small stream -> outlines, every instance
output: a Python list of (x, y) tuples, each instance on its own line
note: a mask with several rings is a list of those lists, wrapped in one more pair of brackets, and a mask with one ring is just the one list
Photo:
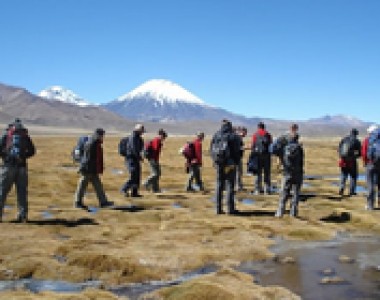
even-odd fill
[[(367, 236), (356, 237), (340, 234), (334, 239), (329, 241), (311, 242), (287, 241), (277, 238), (276, 243), (270, 250), (275, 254), (274, 259), (257, 262), (249, 262), (243, 263), (235, 270), (253, 275), (256, 283), (265, 286), (277, 285), (285, 287), (305, 299), (313, 300), (320, 299), (380, 299), (380, 237)], [(13, 281), (0, 281), (0, 291), (6, 290), (25, 289), (33, 292), (50, 291), (61, 293), (69, 292), (74, 293), (79, 292), (88, 287), (100, 288), (101, 281), (93, 281), (81, 283), (72, 283), (60, 281), (38, 280), (31, 278)], [(126, 296), (130, 299), (137, 299), (142, 295), (164, 287), (174, 286), (206, 274), (217, 271), (217, 267), (212, 265), (204, 267), (183, 275), (174, 280), (168, 281), (151, 281), (107, 288), (108, 290), (118, 296)], [(59, 261), (65, 263), (65, 257), (55, 257)]]

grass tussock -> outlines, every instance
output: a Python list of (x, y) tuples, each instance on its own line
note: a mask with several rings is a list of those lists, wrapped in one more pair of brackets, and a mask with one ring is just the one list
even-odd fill
[[(337, 230), (355, 232), (379, 232), (379, 210), (369, 212), (364, 210), (365, 199), (363, 195), (347, 198), (337, 196), (338, 188), (332, 184), (338, 178), (304, 180), (311, 185), (304, 189), (309, 194), (299, 206), (299, 219), (286, 216), (278, 220), (274, 216), (278, 203), (278, 195), (251, 196), (248, 192), (253, 189), (253, 177), (244, 176), (244, 182), (247, 192), (238, 192), (237, 198), (255, 200), (250, 206), (237, 200), (238, 216), (216, 215), (214, 204), (215, 171), (207, 154), (209, 139), (204, 142), (204, 163), (202, 172), (206, 193), (188, 193), (184, 191), (188, 174), (184, 173), (184, 160), (177, 151), (189, 138), (169, 137), (164, 146), (161, 158), (162, 171), (161, 184), (164, 193), (157, 195), (142, 190), (143, 198), (139, 199), (126, 198), (119, 193), (120, 187), (128, 177), (123, 160), (117, 152), (119, 137), (106, 137), (104, 144), (105, 162), (106, 167), (102, 179), (108, 199), (115, 202), (117, 209), (100, 209), (92, 213), (73, 207), (73, 198), (79, 176), (70, 156), (77, 137), (34, 137), (38, 154), (29, 162), (29, 224), (18, 224), (12, 223), (17, 211), (14, 189), (9, 194), (0, 233), (0, 279), (33, 277), (81, 282), (89, 279), (102, 280), (109, 285), (160, 279), (165, 280), (172, 279), (186, 272), (207, 265), (231, 266), (243, 261), (258, 260), (270, 256), (269, 246), (273, 244), (272, 237), (281, 236), (288, 239), (309, 240), (329, 239)], [(154, 295), (174, 300), (179, 295), (185, 299), (247, 299), (260, 290), (260, 295), (266, 299), (277, 299), (276, 289), (261, 289), (244, 277), (226, 270), (227, 274), (216, 273)], [(305, 173), (309, 175), (338, 175), (336, 142), (306, 140), (304, 144), (306, 151), (306, 162)], [(99, 203), (90, 185), (84, 201), (86, 205), (98, 207)], [(272, 183), (277, 185), (282, 178), (276, 167), (276, 159), (274, 159)], [(143, 162), (143, 180), (149, 175), (149, 165)], [(347, 212), (350, 218), (343, 218), (341, 212)], [(225, 284), (232, 279), (238, 288), (233, 288), (234, 284)], [(93, 297), (82, 293), (77, 297)], [(57, 261), (56, 256), (63, 257), (63, 261)]]

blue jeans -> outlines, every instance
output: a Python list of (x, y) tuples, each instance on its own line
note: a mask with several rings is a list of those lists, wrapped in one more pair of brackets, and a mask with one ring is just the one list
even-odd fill
[(286, 203), (288, 199), (290, 196), (290, 192), (292, 189), (293, 193), (293, 196), (291, 204), (290, 214), (293, 216), (297, 216), (298, 214), (298, 207), (300, 191), (302, 184), (302, 176), (294, 176), (290, 174), (285, 174), (282, 180), (282, 185), (281, 192), (279, 200), (279, 206), (277, 212), (277, 216), (282, 216), (285, 212), (286, 207)]
[(375, 196), (375, 191), (377, 185), (377, 187), (378, 199), (380, 196), (380, 170), (376, 168), (371, 164), (366, 165), (366, 172), (367, 192), (367, 205), (369, 209), (373, 209), (374, 208)]
[(358, 175), (358, 171), (357, 162), (355, 161), (353, 166), (349, 168), (345, 167), (341, 168), (340, 185), (340, 189), (343, 191), (345, 187), (348, 176), (350, 176), (350, 194), (355, 194), (356, 192), (356, 188)]
[(127, 193), (130, 189), (132, 190), (132, 194), (137, 194), (140, 185), (141, 175), (141, 167), (140, 160), (136, 159), (127, 159), (126, 162), (130, 177), (125, 183), (122, 188), (122, 192)]

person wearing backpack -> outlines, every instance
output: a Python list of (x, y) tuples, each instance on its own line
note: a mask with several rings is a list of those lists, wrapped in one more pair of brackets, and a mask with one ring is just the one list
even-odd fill
[(163, 129), (159, 129), (157, 138), (156, 137), (147, 144), (145, 148), (146, 157), (150, 163), (151, 173), (149, 177), (148, 177), (143, 185), (147, 190), (151, 190), (155, 193), (160, 193), (159, 183), (159, 179), (161, 175), (161, 168), (159, 162), (159, 158), (164, 141), (167, 137), (167, 133)]
[(299, 142), (298, 127), (297, 125), (297, 130), (292, 130), (289, 134), (282, 136), (279, 142), (281, 145), (282, 153), (276, 152), (272, 152), (279, 157), (283, 167), (283, 176), (278, 209), (275, 215), (277, 217), (282, 217), (285, 212), (286, 202), (290, 195), (290, 191), (293, 190), (293, 196), (291, 204), (290, 215), (294, 217), (298, 216), (298, 206), (300, 190), (303, 180), (304, 168), (303, 170), (304, 162), (304, 151), (301, 144)]
[(380, 128), (376, 125), (371, 125), (367, 130), (368, 135), (363, 142), (361, 152), (364, 165), (366, 169), (367, 198), (367, 203), (365, 207), (368, 210), (373, 210), (375, 202), (375, 188), (377, 184), (377, 191), (378, 207), (380, 207)]
[(194, 141), (188, 144), (188, 146), (193, 148), (189, 148), (189, 152), (187, 160), (187, 164), (189, 172), (189, 175), (186, 186), (186, 192), (194, 192), (195, 190), (193, 187), (193, 180), (198, 187), (200, 191), (204, 191), (204, 187), (201, 174), (202, 160), (202, 143), (204, 139), (204, 132), (198, 132)]
[(90, 182), (93, 186), (95, 191), (101, 208), (109, 207), (114, 205), (113, 201), (108, 201), (103, 188), (100, 178), (100, 174), (102, 174), (104, 169), (103, 147), (102, 146), (104, 139), (105, 131), (101, 128), (97, 128), (92, 135), (85, 143), (83, 149), (83, 154), (80, 160), (79, 174), (81, 174), (75, 194), (74, 199), (74, 207), (77, 208), (88, 209), (86, 205), (84, 205), (83, 200), (87, 187)]
[(349, 195), (351, 196), (356, 195), (356, 186), (358, 174), (357, 158), (361, 157), (361, 144), (357, 137), (359, 133), (357, 129), (351, 129), (350, 135), (346, 136), (340, 142), (338, 147), (338, 151), (340, 159), (339, 161), (339, 165), (341, 169), (341, 177), (340, 182), (339, 195), (343, 195), (347, 178), (350, 176), (350, 190)]
[(31, 138), (28, 134), (28, 130), (24, 127), (20, 119), (16, 119), (14, 123), (9, 125), (7, 129), (2, 136), (0, 143), (0, 154), (4, 164), (0, 168), (0, 223), (2, 220), (3, 211), (7, 196), (12, 187), (15, 183), (17, 198), (18, 212), (16, 222), (25, 223), (28, 221), (28, 194), (27, 190), (28, 182), (28, 175), (27, 160), (34, 155), (36, 150)]
[(143, 197), (139, 193), (140, 184), (141, 176), (141, 162), (143, 161), (142, 152), (144, 148), (144, 141), (142, 136), (145, 132), (145, 127), (141, 124), (136, 124), (132, 133), (126, 140), (127, 141), (126, 145), (125, 160), (129, 173), (129, 178), (122, 187), (121, 191), (125, 196), (129, 196), (129, 191), (131, 190), (130, 197)]
[[(272, 137), (270, 133), (265, 130), (265, 124), (262, 122), (258, 122), (258, 129), (252, 136), (252, 140), (251, 147), (252, 155), (256, 155), (258, 165), (257, 174), (254, 191), (255, 194), (260, 194), (264, 193), (269, 194), (271, 193), (271, 156), (269, 150), (269, 148), (272, 142)], [(264, 176), (264, 180), (265, 188), (262, 187), (263, 176)]]
[(242, 177), (243, 179), (243, 158), (245, 149), (244, 138), (246, 137), (247, 133), (247, 128), (245, 127), (237, 127), (236, 129), (236, 133), (238, 136), (240, 140), (240, 156), (241, 158), (238, 165), (237, 166), (236, 178), (237, 190), (240, 191), (244, 191), (244, 187)]
[(222, 204), (223, 192), (226, 188), (227, 192), (227, 214), (236, 214), (234, 194), (236, 175), (236, 166), (238, 165), (241, 158), (241, 146), (239, 137), (234, 133), (231, 122), (227, 120), (222, 121), (221, 129), (214, 134), (210, 144), (210, 154), (213, 161), (216, 172), (216, 214), (223, 214)]

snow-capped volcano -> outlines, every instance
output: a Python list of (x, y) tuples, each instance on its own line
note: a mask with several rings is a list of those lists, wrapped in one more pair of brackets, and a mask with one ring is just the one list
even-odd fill
[(116, 99), (120, 102), (129, 101), (138, 98), (144, 98), (149, 99), (163, 105), (166, 103), (184, 103), (200, 105), (207, 105), (201, 99), (191, 93), (187, 90), (177, 84), (172, 82), (168, 80), (158, 79), (154, 79), (146, 82), (142, 84), (130, 92)]
[(39, 96), (43, 98), (45, 98), (49, 100), (54, 100), (83, 107), (92, 105), (86, 101), (73, 92), (72, 90), (66, 89), (60, 86), (53, 86), (48, 88), (41, 91), (38, 95)]
[(130, 92), (123, 95), (111, 102), (103, 105), (108, 109), (124, 117), (131, 119), (142, 121), (166, 122), (201, 120), (219, 120), (232, 114), (222, 109), (217, 108), (207, 104), (199, 98), (181, 86), (168, 80), (158, 79), (153, 79), (142, 84)]

